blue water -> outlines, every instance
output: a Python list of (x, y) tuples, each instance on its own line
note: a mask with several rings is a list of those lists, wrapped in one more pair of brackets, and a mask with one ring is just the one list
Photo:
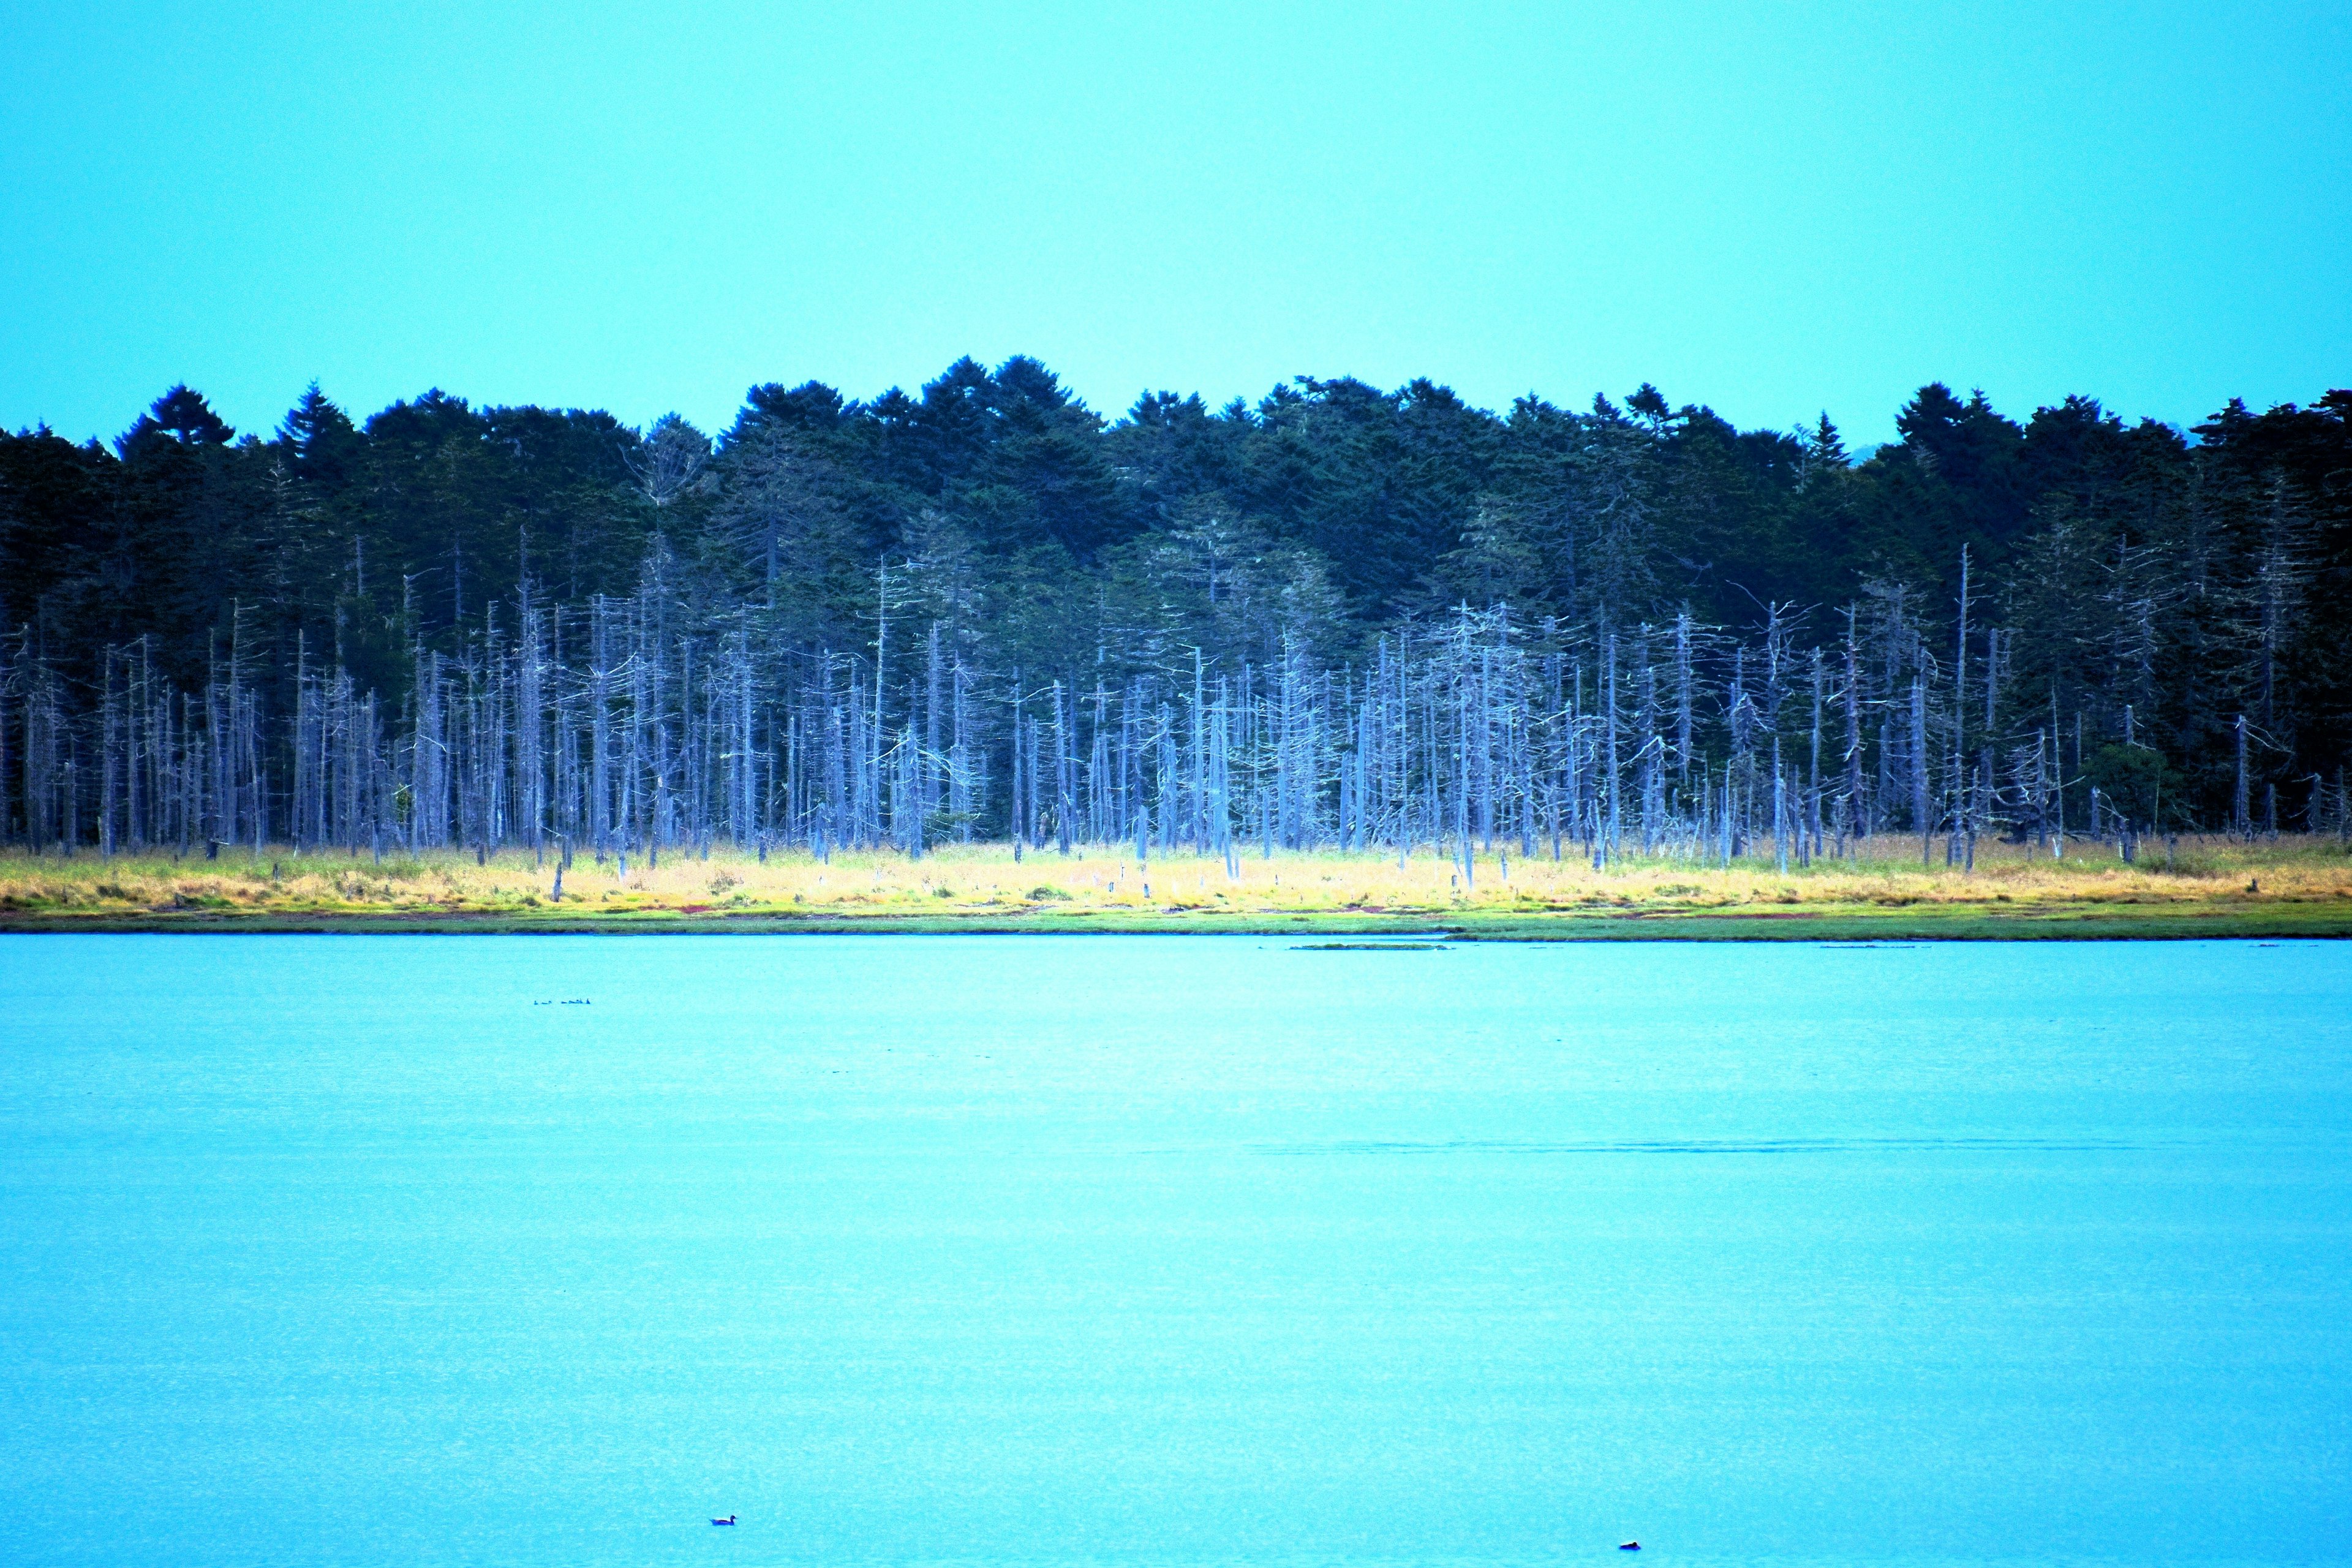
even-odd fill
[(2352, 943), (1840, 946), (1457, 946), (1435, 952), (1322, 952), (1255, 938), (0, 938), (0, 1561), (54, 1564), (1600, 1562), (1638, 1536), (1645, 1562), (2307, 1561), (2352, 1555)]

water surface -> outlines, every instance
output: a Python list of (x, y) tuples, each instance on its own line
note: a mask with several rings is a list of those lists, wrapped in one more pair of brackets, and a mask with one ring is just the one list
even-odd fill
[(36, 1563), (1547, 1563), (1608, 1560), (1629, 1535), (1666, 1562), (2313, 1561), (2352, 1551), (2352, 944), (1591, 945), (1323, 952), (1255, 938), (126, 937), (0, 937), (0, 1556)]

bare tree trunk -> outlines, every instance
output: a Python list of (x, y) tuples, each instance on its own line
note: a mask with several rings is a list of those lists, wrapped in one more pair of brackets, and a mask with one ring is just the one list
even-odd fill
[(2242, 712), (2235, 716), (2233, 726), (2235, 765), (2231, 830), (2233, 835), (2242, 840), (2251, 842), (2252, 835), (2251, 814), (2248, 748), (2248, 725), (2246, 716)]
[(1927, 757), (1926, 693), (1924, 678), (1915, 677), (1912, 687), (1910, 750), (1913, 773), (1913, 808), (1916, 826), (1921, 837), (1923, 866), (1931, 864), (1932, 842), (1935, 820), (1931, 810)]

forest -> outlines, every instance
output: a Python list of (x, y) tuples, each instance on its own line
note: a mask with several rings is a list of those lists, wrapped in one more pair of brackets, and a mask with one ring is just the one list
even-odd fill
[(190, 387), (170, 388), (112, 444), (0, 431), (0, 839), (37, 853), (237, 847), (613, 857), (886, 849), (918, 858), (947, 842), (1236, 858), (1299, 849), (1462, 860), (1502, 844), (1523, 857), (1812, 862), (1893, 836), (1930, 864), (1969, 866), (1981, 837), (2049, 849), (2087, 834), (2130, 848), (2143, 833), (2347, 833), (2352, 686), (2352, 390), (2254, 413), (2235, 400), (2189, 431), (2071, 398), (2019, 420), (1933, 384), (1899, 410), (1897, 440), (1853, 455), (1826, 416), (1795, 430), (1746, 430), (1649, 386), (1578, 412), (1529, 396), (1496, 414), (1423, 379), (1397, 389), (1300, 377), (1252, 404), (1152, 392), (1116, 419), (1092, 412), (1036, 360), (1019, 357), (858, 403), (821, 384), (757, 385), (715, 437), (673, 415), (639, 431), (602, 412), (476, 405), (436, 389), (357, 421), (314, 385), (268, 434), (236, 432)]

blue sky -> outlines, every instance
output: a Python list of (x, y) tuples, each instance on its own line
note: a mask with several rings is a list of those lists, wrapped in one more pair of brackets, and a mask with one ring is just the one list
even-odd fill
[(2079, 390), (2126, 413), (2190, 423), (2233, 394), (2261, 406), (2352, 382), (2352, 6), (1522, 6), (951, 7), (264, 5), (179, 8), (7, 4), (0, 73), (0, 423), (111, 436), (171, 382), (188, 380), (243, 429), (269, 427), (312, 378), (359, 413), (436, 384), (478, 401), (604, 406), (635, 424), (670, 409), (723, 426), (749, 384), (821, 378), (856, 396), (930, 378), (957, 355), (1037, 354), (1096, 408), (1117, 414), (1147, 387), (1255, 397), (1292, 374), (1432, 377), (1491, 407), (1528, 390), (1576, 405), (1649, 381), (1746, 425), (1788, 426), (1826, 408), (1858, 443), (1888, 437), (1895, 407), (1924, 380), (1981, 387), (2014, 414)]

